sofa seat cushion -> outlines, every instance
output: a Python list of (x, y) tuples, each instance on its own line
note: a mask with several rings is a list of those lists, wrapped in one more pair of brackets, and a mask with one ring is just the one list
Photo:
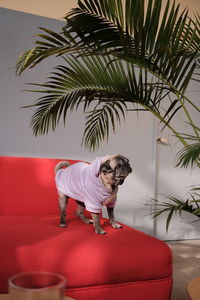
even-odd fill
[(106, 235), (100, 236), (95, 234), (93, 226), (82, 223), (75, 215), (68, 215), (68, 228), (59, 228), (59, 215), (30, 215), (28, 216), (0, 216), (0, 238), (1, 242), (0, 253), (1, 260), (0, 275), (0, 292), (7, 292), (7, 279), (12, 275), (19, 272), (42, 270), (56, 272), (64, 275), (67, 279), (67, 289), (72, 288), (94, 286), (98, 286), (108, 284), (124, 283), (162, 279), (171, 277), (172, 271), (172, 258), (170, 250), (165, 243), (155, 238), (127, 226), (123, 226), (123, 229), (115, 230), (109, 225), (107, 219), (102, 219), (102, 227), (107, 231)]

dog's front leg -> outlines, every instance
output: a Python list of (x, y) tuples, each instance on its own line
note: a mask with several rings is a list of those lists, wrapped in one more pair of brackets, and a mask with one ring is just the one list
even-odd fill
[(96, 233), (101, 235), (106, 234), (106, 231), (103, 230), (100, 225), (100, 218), (99, 213), (91, 213), (93, 221), (93, 225), (95, 229), (95, 231)]
[(59, 197), (59, 201), (60, 215), (60, 227), (66, 227), (66, 208), (68, 201), (68, 196), (67, 196), (61, 192), (59, 191), (58, 193)]
[(110, 223), (113, 228), (118, 229), (123, 227), (115, 221), (114, 216), (114, 208), (112, 207), (107, 207), (107, 210), (109, 218)]

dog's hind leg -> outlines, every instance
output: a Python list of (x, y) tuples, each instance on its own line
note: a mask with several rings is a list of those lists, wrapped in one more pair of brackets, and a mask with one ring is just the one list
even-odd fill
[(66, 224), (66, 208), (68, 201), (68, 196), (67, 196), (61, 192), (59, 190), (58, 194), (59, 196), (59, 200), (60, 216), (60, 227), (64, 227), (68, 226)]
[(85, 208), (85, 206), (83, 202), (79, 201), (76, 200), (77, 206), (76, 212), (76, 216), (78, 216), (84, 223), (88, 224), (92, 224), (93, 222), (93, 220), (92, 219), (88, 219), (84, 214)]

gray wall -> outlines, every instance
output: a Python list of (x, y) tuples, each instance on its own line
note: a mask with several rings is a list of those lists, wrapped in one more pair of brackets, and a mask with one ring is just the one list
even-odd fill
[[(148, 113), (142, 113), (138, 116), (133, 113), (128, 114), (125, 123), (117, 131), (115, 135), (111, 135), (108, 144), (103, 144), (97, 152), (91, 153), (81, 146), (81, 142), (84, 125), (84, 117), (81, 110), (71, 114), (65, 128), (60, 124), (56, 132), (40, 137), (34, 137), (29, 126), (32, 110), (19, 108), (22, 106), (31, 104), (36, 100), (38, 95), (22, 91), (26, 89), (25, 82), (43, 82), (51, 68), (60, 62), (52, 59), (45, 61), (35, 69), (26, 72), (20, 77), (15, 76), (15, 64), (18, 56), (25, 50), (32, 48), (34, 34), (38, 32), (37, 26), (43, 26), (54, 30), (59, 29), (62, 24), (61, 21), (0, 8), (0, 36), (1, 40), (0, 49), (1, 56), (0, 71), (0, 129), (0, 156), (9, 156), (46, 157), (58, 158), (79, 159), (91, 161), (97, 156), (113, 153), (121, 153), (129, 158), (134, 172), (127, 178), (125, 183), (120, 188), (116, 210), (116, 217), (119, 221), (148, 233), (156, 235), (161, 238), (168, 239), (193, 238), (199, 237), (198, 230), (199, 223), (189, 223), (187, 214), (180, 219), (176, 217), (166, 237), (165, 230), (165, 218), (161, 217), (155, 224), (150, 215), (151, 207), (146, 205), (155, 194), (155, 190), (163, 194), (169, 194), (182, 195), (185, 187), (199, 181), (199, 174), (194, 174), (190, 172), (174, 168), (175, 157), (178, 147), (175, 141), (167, 131), (163, 135), (170, 139), (171, 146), (156, 145), (157, 127), (157, 121)], [(156, 171), (156, 163), (158, 164), (159, 175)]]

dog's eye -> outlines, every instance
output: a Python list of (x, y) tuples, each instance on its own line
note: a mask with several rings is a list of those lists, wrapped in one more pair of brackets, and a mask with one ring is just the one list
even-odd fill
[(122, 164), (119, 164), (116, 166), (116, 170), (118, 170), (122, 168)]
[(108, 169), (104, 170), (106, 169), (102, 170), (104, 175), (106, 174), (110, 174), (113, 173), (113, 170), (110, 168)]
[(115, 172), (111, 169), (109, 170), (107, 170), (106, 173), (110, 173), (108, 174)]
[(118, 175), (120, 176), (116, 176), (116, 178), (121, 179), (123, 179), (127, 176), (122, 176)]

